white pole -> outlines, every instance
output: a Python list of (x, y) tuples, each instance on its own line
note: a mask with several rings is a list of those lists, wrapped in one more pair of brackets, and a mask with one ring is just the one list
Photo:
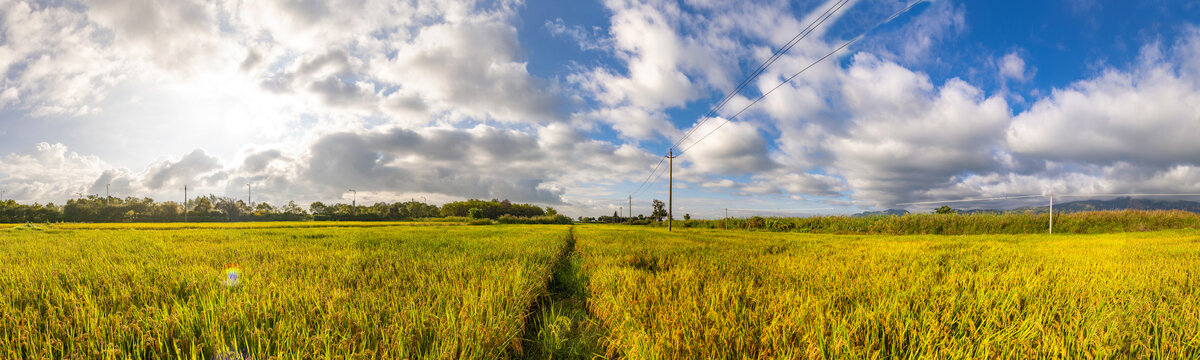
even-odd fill
[(1053, 206), (1054, 200), (1053, 191), (1051, 191), (1050, 194), (1050, 206), (1049, 219), (1050, 217), (1049, 224), (1049, 233), (1053, 235)]

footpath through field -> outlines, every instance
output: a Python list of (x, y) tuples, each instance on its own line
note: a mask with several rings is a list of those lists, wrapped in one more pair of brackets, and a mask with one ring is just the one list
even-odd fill
[(1200, 357), (1200, 230), (1082, 235), (825, 235), (737, 230), (679, 229), (619, 225), (361, 226), (351, 223), (333, 227), (208, 225), (204, 228), (105, 225), (90, 229), (34, 225), (0, 229), (0, 343), (0, 358), (321, 359), (382, 358), (530, 359), (861, 358)]

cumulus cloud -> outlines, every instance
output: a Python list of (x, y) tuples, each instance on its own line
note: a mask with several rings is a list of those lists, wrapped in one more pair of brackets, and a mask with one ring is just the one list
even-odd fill
[(104, 29), (88, 21), (85, 14), (62, 8), (42, 6), (23, 1), (0, 1), (0, 31), (8, 40), (0, 44), (0, 106), (27, 110), (31, 116), (64, 115), (83, 115), (97, 112), (96, 103), (104, 98), (105, 90), (120, 80), (121, 55), (108, 52), (106, 43), (96, 39), (106, 39)]
[[(951, 1), (929, 1), (927, 7), (896, 31), (874, 33), (860, 46), (885, 59), (906, 64), (916, 64), (941, 61), (933, 52), (937, 46), (966, 32), (968, 27), (966, 21), (966, 10), (964, 4), (956, 4)], [(877, 21), (907, 5), (899, 1), (890, 6), (873, 8), (881, 16), (873, 18)]]
[[(561, 168), (555, 166), (569, 165), (569, 157), (577, 154), (580, 147), (588, 148), (586, 140), (582, 145), (577, 142), (579, 135), (558, 127), (543, 129), (539, 135), (495, 128), (481, 125), (470, 129), (454, 129), (434, 128), (414, 130), (397, 128), (361, 133), (343, 132), (325, 135), (313, 143), (303, 161), (307, 166), (300, 175), (315, 185), (335, 189), (346, 188), (438, 193), (456, 196), (483, 198), (508, 198), (513, 200), (553, 204), (562, 203), (562, 191), (549, 182), (570, 170), (589, 171), (588, 166), (583, 164)], [(594, 155), (602, 158), (619, 156), (610, 148), (602, 148)]]
[(574, 119), (578, 122), (606, 124), (625, 137), (637, 140), (650, 139), (658, 136), (663, 137), (678, 138), (682, 136), (682, 132), (675, 128), (663, 111), (650, 111), (642, 108), (629, 106), (611, 108), (602, 108), (583, 113), (576, 114)]
[(1033, 75), (1026, 73), (1026, 62), (1015, 52), (1010, 52), (1000, 59), (999, 64), (998, 62), (999, 74), (1002, 79), (1010, 79), (1018, 81), (1026, 81)]
[[(698, 102), (733, 90), (744, 66), (764, 60), (834, 1), (800, 6), (788, 2), (668, 1), (605, 0), (611, 27), (585, 28), (554, 19), (534, 29), (576, 41), (586, 53), (609, 57), (605, 61), (568, 65), (562, 80), (531, 75), (517, 24), (521, 2), (340, 0), (182, 1), (155, 0), (71, 2), (0, 0), (0, 84), (0, 107), (19, 114), (6, 122), (49, 119), (136, 129), (193, 128), (200, 122), (214, 131), (154, 162), (115, 166), (95, 156), (75, 154), (64, 145), (30, 136), (29, 150), (9, 154), (0, 161), (0, 186), (20, 200), (62, 199), (111, 187), (116, 193), (173, 198), (182, 183), (220, 194), (242, 194), (247, 182), (263, 187), (264, 200), (334, 200), (352, 187), (377, 200), (418, 193), (440, 199), (497, 197), (565, 206), (597, 206), (588, 198), (615, 195), (614, 189), (642, 179), (662, 155), (639, 146), (681, 138), (690, 119), (671, 118), (705, 109)], [(982, 60), (984, 70), (998, 78), (1000, 90), (987, 90), (960, 78), (936, 80), (916, 69), (946, 60), (932, 55), (938, 44), (966, 32), (965, 6), (938, 0), (897, 28), (876, 33), (854, 47), (858, 55), (820, 64), (717, 131), (676, 162), (678, 186), (750, 196), (764, 195), (887, 208), (899, 202), (1046, 192), (1196, 192), (1199, 144), (1188, 137), (1200, 131), (1200, 29), (1187, 28), (1178, 43), (1148, 46), (1136, 65), (1103, 68), (1097, 75), (1017, 101), (1034, 105), (1016, 115), (1005, 99), (1008, 84), (1029, 84), (1038, 71), (1021, 49)], [(904, 4), (852, 5), (865, 16), (836, 17), (782, 58), (718, 114), (727, 117), (793, 73)], [(252, 133), (255, 145), (212, 137), (227, 132)], [(725, 120), (719, 117), (697, 127), (690, 144)], [(136, 144), (145, 140), (126, 134), (115, 143)], [(151, 109), (118, 113), (119, 106)]]
[(998, 136), (1009, 122), (1009, 108), (1002, 98), (985, 96), (982, 91), (960, 80), (952, 79), (936, 90), (926, 75), (916, 73), (892, 63), (863, 55), (857, 57), (848, 72), (842, 92), (850, 112), (850, 124), (845, 135), (827, 139), (825, 145), (833, 155), (836, 172), (845, 177), (855, 191), (854, 197), (882, 203), (890, 203), (913, 199), (913, 192), (953, 184), (957, 175), (990, 170), (996, 166), (994, 155), (998, 146)]
[(23, 39), (0, 43), (0, 104), (27, 110), (34, 116), (76, 116), (104, 114), (99, 105), (120, 85), (151, 83), (186, 83), (247, 78), (256, 79), (266, 94), (307, 94), (325, 107), (304, 105), (311, 114), (352, 110), (366, 116), (398, 115), (402, 122), (428, 123), (440, 117), (458, 121), (545, 122), (561, 119), (561, 99), (552, 93), (553, 81), (537, 79), (527, 72), (513, 22), (519, 2), (426, 1), (396, 2), (378, 0), (358, 1), (216, 1), (104, 0), (75, 5), (54, 2), (8, 1), (2, 3), (4, 18), (0, 25), (6, 37)]
[(0, 185), (6, 192), (6, 197), (22, 202), (46, 202), (65, 199), (90, 190), (88, 185), (111, 166), (97, 157), (84, 155), (69, 151), (66, 146), (60, 143), (51, 144), (43, 142), (38, 144), (28, 152), (8, 154), (0, 164)]
[[(714, 14), (709, 16), (682, 11), (678, 3), (663, 1), (640, 2), (612, 0), (604, 3), (612, 13), (607, 37), (592, 39), (581, 29), (570, 27), (560, 21), (546, 24), (553, 33), (573, 37), (587, 48), (602, 50), (617, 59), (621, 66), (612, 67), (603, 65), (580, 69), (567, 77), (568, 81), (589, 97), (603, 105), (590, 113), (605, 120), (624, 136), (641, 140), (655, 132), (672, 137), (677, 131), (674, 126), (656, 121), (638, 121), (610, 113), (659, 114), (666, 109), (685, 106), (689, 102), (703, 97), (717, 90), (727, 91), (735, 87), (734, 76), (739, 60), (746, 56), (744, 50), (733, 37), (741, 35), (745, 31), (728, 22), (733, 15), (748, 18), (754, 15), (770, 15), (771, 19), (787, 18), (763, 9), (776, 9), (776, 4), (727, 4), (719, 6), (703, 3), (687, 4), (697, 10)], [(780, 21), (789, 25), (793, 22)]]
[(1200, 83), (1195, 79), (1184, 78), (1171, 67), (1163, 64), (1149, 64), (1132, 72), (1108, 71), (1096, 78), (1079, 82), (1063, 89), (1055, 89), (1050, 96), (1039, 100), (1027, 111), (1017, 116), (1005, 134), (1008, 145), (1014, 153), (1034, 158), (1102, 165), (1124, 162), (1163, 166), (1195, 162), (1194, 155), (1200, 152), (1200, 144), (1193, 135), (1200, 133)]
[(188, 73), (211, 65), (201, 63), (235, 55), (236, 47), (229, 46), (220, 33), (218, 19), (219, 3), (188, 0), (131, 0), (98, 0), (87, 3), (87, 17), (101, 27), (110, 30), (113, 38), (113, 50), (119, 50), (131, 58), (148, 60), (158, 68)]
[(151, 190), (157, 190), (167, 185), (184, 185), (189, 180), (193, 180), (199, 175), (211, 172), (222, 167), (219, 159), (206, 153), (202, 150), (198, 149), (177, 160), (164, 160), (150, 166), (144, 176), (144, 185)]
[(579, 47), (584, 50), (603, 50), (612, 48), (611, 38), (606, 37), (601, 34), (602, 29), (598, 27), (594, 27), (587, 29), (580, 25), (568, 26), (560, 17), (553, 21), (547, 20), (544, 25), (553, 36), (564, 36), (576, 42)]
[[(451, 22), (427, 26), (420, 29), (412, 39), (391, 50), (394, 54), (385, 59), (377, 59), (379, 79), (397, 87), (405, 97), (397, 105), (406, 110), (420, 109), (428, 106), (429, 110), (480, 119), (492, 119), (504, 122), (545, 122), (559, 119), (560, 99), (546, 91), (554, 87), (550, 82), (531, 77), (524, 62), (517, 61), (520, 51), (515, 28), (499, 18), (482, 17), (459, 22)], [(415, 106), (420, 99), (421, 106)]]
[(716, 175), (756, 174), (774, 169), (777, 165), (769, 157), (767, 141), (753, 124), (741, 122), (728, 122), (722, 118), (715, 118), (703, 123), (680, 147), (686, 150), (686, 160), (690, 165), (690, 170), (697, 172)]

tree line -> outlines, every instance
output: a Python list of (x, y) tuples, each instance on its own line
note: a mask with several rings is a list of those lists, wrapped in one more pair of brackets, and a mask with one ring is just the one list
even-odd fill
[(587, 223), (627, 223), (635, 225), (646, 225), (652, 222), (662, 222), (668, 215), (665, 203), (653, 198), (651, 215), (647, 216), (640, 214), (632, 217), (621, 214), (615, 211), (612, 216), (589, 217), (580, 216), (576, 221)]
[(183, 222), (283, 221), (398, 221), (452, 217), (469, 217), (474, 210), (481, 216), (494, 220), (504, 216), (527, 218), (558, 214), (552, 207), (543, 208), (529, 204), (514, 204), (507, 200), (493, 199), (489, 201), (474, 199), (447, 203), (441, 206), (414, 201), (388, 203), (380, 202), (370, 205), (314, 202), (306, 209), (292, 201), (278, 207), (266, 202), (256, 203), (252, 206), (239, 199), (209, 195), (187, 200), (186, 205), (173, 201), (157, 202), (150, 198), (127, 197), (123, 198), (92, 195), (68, 200), (64, 205), (48, 204), (20, 204), (13, 200), (0, 201), (0, 223), (55, 222)]

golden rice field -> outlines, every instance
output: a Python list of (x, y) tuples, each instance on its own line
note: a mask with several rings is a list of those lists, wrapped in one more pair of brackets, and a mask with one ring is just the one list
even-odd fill
[(503, 358), (521, 338), (527, 308), (545, 289), (552, 265), (567, 242), (567, 226), (448, 227), (396, 226), (380, 227), (133, 230), (78, 230), (13, 228), (0, 235), (0, 359), (214, 359)]
[(0, 359), (432, 359), (555, 358), (664, 359), (1023, 358), (1200, 358), (1200, 230), (1078, 235), (831, 235), (703, 229), (681, 229), (612, 225), (413, 226), (409, 224), (287, 223), (274, 227), (255, 224), (52, 226), (19, 226), (0, 230)]
[(626, 227), (576, 227), (576, 247), (588, 280), (589, 309), (608, 329), (606, 353), (635, 359), (676, 358), (1106, 358), (1111, 357), (1200, 358), (1200, 232), (1192, 230), (1094, 235), (858, 236), (818, 235), (738, 231), (637, 229)]

